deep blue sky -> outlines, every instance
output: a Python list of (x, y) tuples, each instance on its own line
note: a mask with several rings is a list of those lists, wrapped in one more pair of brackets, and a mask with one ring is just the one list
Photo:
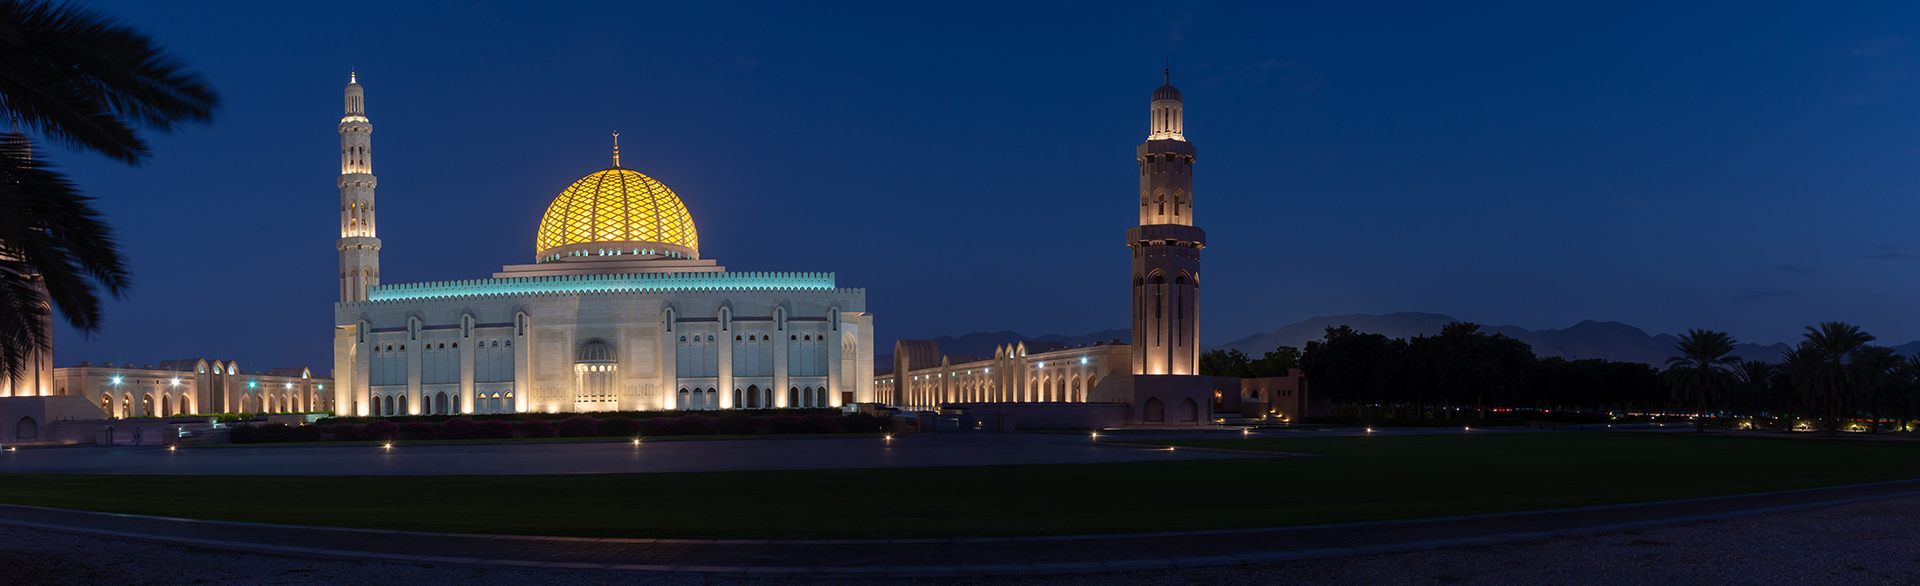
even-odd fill
[(1034, 335), (1124, 327), (1128, 258), (1121, 235), (1136, 220), (1133, 148), (1146, 136), (1148, 97), (1170, 59), (1198, 151), (1196, 217), (1208, 233), (1202, 341), (1218, 344), (1315, 315), (1428, 310), (1484, 323), (1558, 329), (1584, 319), (1620, 320), (1659, 333), (1705, 326), (1754, 342), (1789, 341), (1816, 320), (1851, 320), (1895, 344), (1919, 338), (1920, 184), (1920, 3), (1638, 4), (1305, 3), (1293, 5), (891, 3), (768, 6), (698, 3), (204, 2), (91, 2), (148, 32), (207, 77), (227, 101), (214, 123), (155, 139), (156, 157), (139, 169), (56, 148), (44, 151), (95, 196), (118, 232), (139, 284), (90, 342), (63, 331), (56, 361), (150, 362), (193, 355), (329, 369), (331, 305), (336, 299), (338, 120), (349, 67), (368, 89), (386, 283), (481, 277), (532, 258), (535, 227), (546, 204), (571, 181), (608, 165), (608, 131), (621, 130), (625, 165), (661, 180), (686, 200), (700, 231), (703, 255), (736, 270), (836, 271), (842, 286), (865, 287), (883, 340), (1011, 329)]

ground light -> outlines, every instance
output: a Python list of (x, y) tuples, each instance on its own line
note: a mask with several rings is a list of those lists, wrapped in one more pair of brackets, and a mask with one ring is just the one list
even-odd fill
[(641, 444), (641, 440), (637, 439), (634, 439), (632, 443), (637, 446)]
[(392, 445), (390, 444), (383, 444), (383, 448), (387, 449), (391, 449)]

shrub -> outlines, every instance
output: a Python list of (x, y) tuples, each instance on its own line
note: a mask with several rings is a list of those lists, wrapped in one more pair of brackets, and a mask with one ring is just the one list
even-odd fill
[(765, 419), (764, 422), (771, 434), (794, 434), (805, 433), (805, 427), (801, 418), (789, 415), (776, 415)]
[[(284, 443), (293, 441), (293, 432), (291, 427), (286, 424), (275, 423), (260, 425), (244, 425), (235, 428), (235, 433), (243, 434), (243, 440), (233, 440), (231, 435), (229, 440), (235, 443)], [(240, 428), (248, 428), (244, 433)]]
[(329, 432), (333, 435), (333, 439), (337, 441), (363, 441), (367, 439), (364, 431), (362, 427), (357, 425), (344, 423), (332, 426)]
[(823, 434), (839, 433), (841, 429), (838, 423), (834, 418), (824, 415), (814, 415), (805, 417), (802, 421), (802, 425), (806, 433)]
[(599, 420), (584, 415), (571, 417), (564, 420), (558, 425), (558, 436), (563, 437), (592, 437), (599, 434)]
[(755, 424), (751, 417), (741, 414), (734, 414), (718, 419), (716, 423), (717, 431), (722, 434), (733, 435), (748, 435), (754, 432)]
[(474, 437), (482, 439), (505, 439), (512, 438), (514, 434), (513, 426), (509, 422), (498, 420), (487, 420), (478, 423), (475, 427), (475, 433)]
[(708, 417), (696, 415), (686, 415), (673, 420), (673, 433), (680, 435), (707, 435), (716, 433), (714, 419)]
[(295, 442), (316, 442), (324, 440), (324, 435), (322, 426), (309, 424), (299, 426), (293, 429), (291, 440)]
[(229, 436), (229, 442), (237, 444), (259, 443), (259, 438), (258, 427), (254, 425), (234, 425)]
[(401, 439), (410, 440), (423, 440), (432, 439), (435, 435), (435, 427), (430, 423), (415, 421), (400, 426), (400, 435)]
[(661, 417), (646, 420), (642, 425), (642, 435), (653, 436), (673, 435), (673, 420)]
[(853, 413), (840, 418), (838, 422), (841, 432), (854, 433), (875, 433), (885, 431), (886, 421), (867, 413)]
[(477, 426), (471, 419), (463, 418), (455, 418), (442, 423), (435, 432), (435, 437), (441, 439), (460, 440), (477, 438)]
[(544, 438), (553, 437), (555, 432), (554, 426), (549, 422), (542, 420), (532, 420), (519, 423), (519, 429), (526, 437), (533, 438)]
[(598, 431), (599, 436), (620, 437), (632, 437), (640, 435), (640, 424), (632, 419), (624, 417), (615, 417), (601, 420), (600, 419)]
[(378, 441), (391, 441), (400, 437), (400, 430), (399, 426), (389, 421), (379, 420), (367, 424), (362, 428), (363, 434), (363, 439)]

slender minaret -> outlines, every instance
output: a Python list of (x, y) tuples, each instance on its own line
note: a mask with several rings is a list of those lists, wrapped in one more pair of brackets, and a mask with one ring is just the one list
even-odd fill
[(369, 288), (379, 284), (379, 252), (381, 243), (376, 234), (374, 193), (377, 181), (372, 173), (370, 144), (371, 126), (364, 109), (364, 90), (352, 75), (345, 91), (345, 115), (339, 125), (341, 140), (341, 173), (338, 180), (340, 195), (340, 238), (337, 245), (340, 257), (341, 302), (367, 301)]
[(1170, 70), (1165, 84), (1152, 93), (1150, 136), (1136, 149), (1140, 171), (1140, 226), (1127, 231), (1127, 240), (1133, 256), (1132, 318), (1132, 373), (1158, 375), (1198, 375), (1197, 302), (1200, 251), (1205, 247), (1205, 232), (1193, 225), (1192, 173), (1196, 149), (1184, 136), (1182, 94), (1170, 84)]

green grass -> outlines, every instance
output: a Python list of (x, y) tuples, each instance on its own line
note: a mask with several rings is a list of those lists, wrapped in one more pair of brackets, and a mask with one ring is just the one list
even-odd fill
[[(192, 444), (179, 446), (183, 449), (255, 448), (266, 447), (309, 447), (401, 445), (471, 444), (510, 443), (592, 443), (631, 442), (636, 437), (595, 437), (501, 438), (453, 440), (449, 439), (408, 440), (383, 441), (379, 440), (353, 441), (289, 442), (232, 444)], [(637, 438), (649, 443), (667, 441), (739, 440), (867, 437), (878, 437), (888, 434), (880, 433), (836, 433), (832, 434), (768, 434), (734, 435), (646, 436)]]
[(1322, 456), (1123, 464), (598, 475), (407, 477), (223, 477), (48, 475), (0, 475), (0, 502), (79, 509), (244, 521), (459, 532), (591, 536), (806, 539), (1043, 535), (1259, 527), (1487, 513), (1610, 504), (1920, 478), (1920, 443), (1810, 440), (1631, 433), (1559, 433), (1316, 438), (1185, 440), (1176, 444), (1313, 453)]

